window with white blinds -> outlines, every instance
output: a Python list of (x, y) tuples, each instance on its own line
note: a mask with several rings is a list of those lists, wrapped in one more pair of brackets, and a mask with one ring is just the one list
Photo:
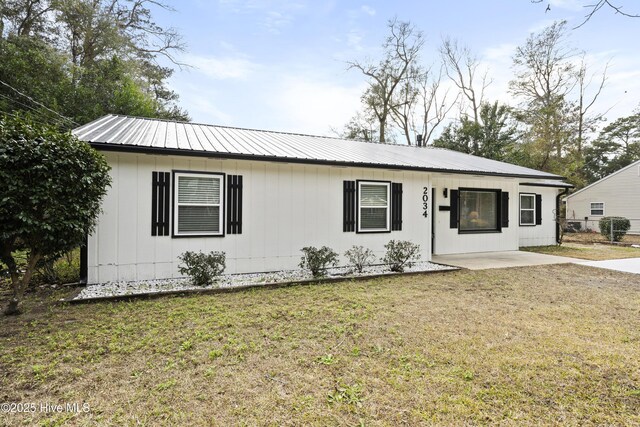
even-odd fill
[(222, 221), (222, 203), (224, 199), (223, 190), (223, 175), (217, 174), (203, 174), (176, 172), (174, 178), (174, 201), (175, 205), (174, 224), (174, 236), (207, 236), (223, 234)]
[(386, 182), (378, 182), (358, 181), (359, 207), (358, 232), (381, 232), (390, 231), (390, 183)]

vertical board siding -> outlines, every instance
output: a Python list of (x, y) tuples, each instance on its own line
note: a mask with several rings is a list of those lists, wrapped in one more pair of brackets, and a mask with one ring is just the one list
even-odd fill
[[(560, 190), (553, 188), (530, 187), (520, 186), (520, 192), (525, 193), (536, 193), (536, 223), (539, 222), (536, 226), (518, 226), (519, 232), (519, 247), (552, 245), (556, 244), (556, 231), (557, 225), (555, 220), (556, 196)], [(521, 215), (518, 206), (517, 216)]]

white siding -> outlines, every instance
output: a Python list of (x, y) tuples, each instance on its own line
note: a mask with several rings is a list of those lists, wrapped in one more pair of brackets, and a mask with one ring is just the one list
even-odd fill
[(534, 226), (519, 226), (519, 194), (518, 196), (514, 221), (519, 227), (519, 247), (556, 245), (556, 223), (555, 219), (556, 199), (559, 190), (554, 188), (520, 186), (519, 193), (538, 194), (542, 195), (542, 205), (541, 214), (542, 224)]
[[(354, 244), (371, 248), (379, 258), (384, 254), (384, 246), (390, 239), (407, 240), (420, 244), (422, 259), (430, 260), (431, 218), (422, 217), (422, 200), (423, 186), (430, 190), (429, 174), (414, 172), (243, 161), (106, 152), (105, 156), (112, 168), (113, 183), (105, 199), (96, 232), (89, 238), (88, 283), (96, 283), (118, 280), (139, 280), (157, 278), (178, 277), (178, 256), (186, 251), (225, 251), (227, 255), (227, 273), (255, 272), (297, 268), (301, 247), (328, 245), (340, 254), (342, 264), (347, 262), (341, 255)], [(151, 211), (152, 171), (186, 170), (243, 175), (243, 234), (220, 237), (175, 238), (151, 235)], [(357, 179), (393, 181), (403, 183), (403, 230), (389, 233), (363, 234), (342, 231), (342, 219), (343, 181)]]
[(640, 233), (640, 163), (636, 163), (630, 167), (612, 175), (567, 198), (566, 214), (567, 220), (581, 221), (583, 229), (585, 225), (585, 218), (587, 218), (589, 228), (599, 231), (598, 222), (601, 216), (592, 216), (590, 210), (590, 202), (604, 202), (604, 216), (621, 216), (631, 219), (631, 232)]
[[(517, 207), (518, 180), (512, 179), (448, 175), (433, 175), (433, 186), (435, 190), (435, 241), (434, 254), (446, 254), (518, 250), (518, 231), (516, 211)], [(450, 228), (450, 211), (438, 211), (439, 206), (450, 206), (450, 191), (459, 188), (496, 189), (509, 192), (509, 226), (498, 232), (470, 234), (460, 234), (457, 228)], [(444, 198), (443, 191), (446, 187), (448, 191), (448, 197)]]

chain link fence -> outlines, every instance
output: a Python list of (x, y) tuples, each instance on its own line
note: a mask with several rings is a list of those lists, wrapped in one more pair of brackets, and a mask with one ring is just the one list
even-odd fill
[[(572, 218), (564, 220), (564, 231), (569, 233), (576, 232), (594, 232), (601, 233), (600, 223), (601, 219), (591, 219), (587, 218), (583, 219), (578, 219)], [(636, 235), (640, 235), (640, 218), (627, 218), (630, 223), (630, 227), (626, 232), (626, 234)], [(611, 242), (614, 242), (614, 233), (625, 230), (616, 229), (614, 218), (608, 218), (609, 224), (605, 229)]]

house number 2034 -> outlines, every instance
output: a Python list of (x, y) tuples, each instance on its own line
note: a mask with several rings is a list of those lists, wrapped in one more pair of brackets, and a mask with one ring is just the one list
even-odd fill
[(423, 187), (423, 191), (422, 200), (423, 211), (422, 215), (426, 218), (428, 217), (428, 206), (429, 196), (428, 187)]

